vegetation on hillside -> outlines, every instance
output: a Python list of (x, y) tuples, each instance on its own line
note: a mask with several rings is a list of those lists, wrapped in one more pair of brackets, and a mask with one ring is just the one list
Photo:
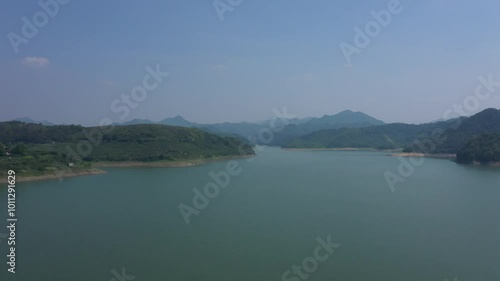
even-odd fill
[(115, 127), (111, 132), (104, 135), (101, 145), (95, 146), (91, 154), (87, 158), (88, 161), (147, 161), (170, 160), (203, 159), (209, 159), (214, 157), (240, 155), (252, 155), (254, 152), (251, 146), (240, 139), (229, 137), (223, 137), (205, 132), (201, 130), (193, 128), (174, 127), (161, 125), (134, 125), (132, 126), (123, 126)]
[(432, 137), (436, 129), (446, 129), (452, 127), (452, 122), (438, 122), (419, 125), (396, 123), (384, 125), (359, 128), (343, 128), (331, 130), (321, 130), (302, 137), (296, 138), (284, 146), (288, 148), (348, 148), (346, 147), (359, 148), (392, 149), (407, 147), (412, 147), (415, 141), (419, 139), (428, 139)]
[(494, 109), (487, 109), (468, 118), (462, 118), (432, 123), (418, 125), (404, 124), (399, 123), (359, 128), (344, 128), (332, 130), (320, 130), (304, 136), (296, 138), (289, 142), (283, 147), (292, 148), (343, 148), (347, 147), (362, 148), (389, 149), (403, 149), (404, 152), (413, 152), (454, 154), (463, 148), (472, 140), (482, 134), (486, 134), (500, 132), (500, 110)]
[(0, 123), (0, 170), (14, 169), (20, 172), (35, 174), (45, 172), (56, 167), (72, 167), (76, 169), (89, 167), (91, 162), (100, 161), (141, 161), (145, 162), (158, 161), (172, 161), (206, 159), (228, 156), (250, 155), (254, 154), (253, 148), (242, 140), (230, 137), (222, 137), (192, 128), (175, 127), (160, 125), (139, 125), (110, 127), (105, 130), (98, 127), (87, 128), (73, 125), (65, 126), (48, 126), (13, 121)]
[(443, 142), (438, 144), (436, 148), (436, 153), (457, 153), (457, 151), (466, 146), (469, 141), (483, 134), (500, 132), (500, 110), (490, 108), (476, 114), (468, 118), (464, 118), (458, 125), (460, 125), (455, 129), (452, 128), (446, 131), (446, 140)]
[[(179, 116), (172, 118), (167, 118), (159, 122), (143, 119), (135, 119), (131, 121), (123, 123), (122, 125), (144, 124), (158, 124), (197, 128), (220, 135), (227, 136), (243, 137), (245, 139), (250, 139), (258, 144), (279, 146), (284, 145), (294, 138), (301, 136), (320, 130), (327, 129), (350, 128), (357, 128), (384, 124), (384, 122), (374, 118), (364, 113), (346, 110), (334, 115), (327, 115), (317, 118), (291, 118), (282, 120), (276, 116), (272, 119), (264, 122), (253, 123), (245, 122), (234, 123), (200, 124), (190, 122)], [(269, 129), (273, 129), (273, 136), (270, 141), (259, 139), (258, 136)]]
[(492, 162), (500, 162), (500, 133), (495, 133), (493, 134), (483, 134), (476, 138), (470, 141), (464, 148), (460, 149), (457, 153), (457, 162), (467, 164), (477, 163), (484, 164), (488, 164)]

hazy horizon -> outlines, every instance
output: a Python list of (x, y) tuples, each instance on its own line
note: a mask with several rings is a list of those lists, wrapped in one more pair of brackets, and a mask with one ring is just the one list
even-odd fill
[[(0, 120), (4, 121), (22, 117), (53, 122), (95, 125), (105, 117), (116, 123), (137, 119), (159, 120), (179, 115), (195, 123), (257, 122), (273, 117), (273, 109), (287, 108), (289, 113), (301, 118), (336, 114), (344, 110), (360, 111), (385, 122), (423, 123), (441, 119), (444, 112), (474, 93), (480, 76), (492, 75), (494, 81), (500, 81), (500, 39), (489, 31), (500, 23), (495, 11), (500, 7), (499, 2), (487, 1), (480, 5), (465, 1), (400, 1), (397, 14), (392, 14), (390, 22), (348, 61), (340, 48), (342, 42), (354, 45), (355, 27), (363, 28), (375, 18), (372, 13), (387, 9), (391, 1), (324, 1), (311, 2), (297, 1), (243, 1), (222, 13), (215, 8), (212, 1), (185, 2), (181, 1), (105, 1), (71, 1), (58, 7), (58, 11), (25, 43), (11, 44), (12, 34), (23, 36), (23, 16), (33, 23), (33, 15), (44, 9), (36, 2), (8, 2), (0, 12), (4, 37), (0, 44), (0, 82), (3, 86)], [(169, 73), (148, 95), (126, 114), (111, 110), (113, 102), (142, 83), (148, 72), (147, 67)], [(498, 92), (480, 103), (476, 112), (491, 107), (500, 108), (500, 96)], [(481, 13), (481, 21), (469, 16)], [(109, 21), (109, 14), (114, 14), (114, 21)]]
[[(115, 122), (118, 124), (126, 123), (131, 121), (138, 120), (143, 120), (147, 121), (160, 122), (166, 119), (171, 119), (175, 118), (180, 117), (187, 121), (194, 123), (203, 124), (233, 123), (228, 121), (209, 123), (199, 122), (195, 122), (184, 117), (180, 115), (176, 115), (174, 116), (167, 116), (163, 118), (158, 119), (138, 118), (128, 119), (121, 122)], [(354, 113), (362, 113), (367, 114), (364, 112), (350, 110), (347, 109), (342, 111), (331, 114), (324, 115), (320, 116), (304, 116), (306, 117), (297, 116), (286, 118), (289, 119), (295, 119), (320, 118), (324, 116), (330, 116), (338, 114), (345, 112), (350, 111)], [(57, 125), (61, 124), (59, 123), (51, 122), (51, 120), (40, 120), (34, 119), (28, 116), (19, 117), (7, 120), (0, 120), (3, 121), (15, 121), (21, 119), (30, 119), (35, 122), (49, 122)], [(268, 122), (270, 119), (277, 118), (273, 115), (266, 119), (250, 121), (246, 120), (236, 121), (234, 123), (257, 123)], [(295, 115), (290, 112), (285, 108), (275, 108), (282, 113), (287, 113), (291, 115)], [(73, 123), (76, 124), (85, 125), (87, 124)], [(62, 124), (72, 124), (70, 123), (60, 123)], [(366, 114), (377, 119), (376, 117)], [(382, 122), (383, 120), (378, 119)]]

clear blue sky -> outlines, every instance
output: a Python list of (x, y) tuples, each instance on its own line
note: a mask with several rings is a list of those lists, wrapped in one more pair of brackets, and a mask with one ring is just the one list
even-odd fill
[[(1, 88), (0, 121), (27, 116), (35, 119), (63, 123), (95, 124), (104, 117), (117, 121), (119, 115), (110, 109), (112, 102), (139, 84), (147, 73), (145, 67), (159, 64), (162, 71), (167, 71), (172, 75), (129, 112), (127, 119), (142, 118), (157, 120), (177, 115), (196, 122), (251, 121), (263, 120), (271, 116), (273, 108), (287, 107), (289, 112), (301, 117), (333, 114), (346, 109), (364, 112), (385, 121), (421, 122), (439, 119), (445, 111), (474, 93), (478, 76), (492, 74), (500, 82), (500, 38), (498, 34), (500, 2), (494, 0), (478, 1), (445, 0), (401, 1), (403, 12), (392, 16), (391, 22), (358, 54), (352, 56), (352, 66), (348, 65), (339, 47), (340, 42), (353, 43), (355, 25), (362, 28), (373, 18), (369, 11), (386, 9), (389, 1), (333, 0), (245, 0), (220, 20), (211, 0), (168, 1), (162, 0), (116, 0), (96, 1), (73, 0), (61, 6), (59, 12), (15, 53), (7, 35), (11, 32), (21, 35), (22, 17), (32, 18), (41, 8), (36, 1), (2, 1), (0, 9), (0, 82)], [(500, 87), (493, 96), (480, 104), (480, 109), (490, 107), (500, 108)]]

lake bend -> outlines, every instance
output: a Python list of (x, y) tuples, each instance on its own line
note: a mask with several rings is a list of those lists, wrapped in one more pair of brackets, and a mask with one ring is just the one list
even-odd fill
[[(108, 174), (69, 178), (60, 181), (21, 182), (16, 185), (17, 238), (16, 274), (7, 273), (7, 228), (0, 228), (1, 265), (0, 280), (26, 281), (37, 280), (135, 280), (222, 281), (311, 280), (326, 281), (411, 280), (415, 281), (430, 280), (491, 281), (500, 279), (500, 171), (497, 167), (483, 167), (459, 165), (450, 160), (425, 158), (391, 188), (386, 179), (387, 171), (399, 175), (400, 158), (389, 156), (387, 152), (359, 151), (297, 151), (268, 147), (258, 147), (256, 157), (208, 163), (199, 166), (167, 168), (103, 168)], [(0, 221), (7, 222), (7, 188), (0, 188)]]

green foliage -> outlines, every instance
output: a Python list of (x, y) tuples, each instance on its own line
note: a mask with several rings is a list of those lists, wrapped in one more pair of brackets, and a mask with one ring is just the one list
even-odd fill
[(173, 127), (161, 125), (133, 125), (131, 126), (122, 126), (114, 127), (112, 131), (103, 135), (102, 143), (98, 146), (94, 146), (92, 151), (88, 156), (94, 161), (143, 161), (147, 162), (165, 160), (179, 160), (209, 158), (224, 156), (241, 155), (249, 155), (254, 154), (252, 147), (241, 140), (231, 137), (223, 137), (208, 133), (198, 129), (179, 127)]
[(56, 154), (52, 153), (40, 152), (35, 153), (31, 151), (28, 152), (33, 155), (23, 156), (17, 156), (13, 155), (9, 157), (0, 157), (0, 168), (4, 171), (11, 169), (15, 171), (19, 174), (41, 174), (47, 171), (50, 167), (59, 166), (63, 166), (64, 159)]
[(414, 151), (413, 148), (414, 147), (406, 147), (401, 151), (404, 153), (412, 153)]
[[(290, 148), (309, 148), (313, 147), (330, 148), (343, 148), (347, 147), (362, 148), (382, 148), (386, 149), (393, 148), (405, 148), (405, 152), (443, 153), (452, 154), (456, 153), (470, 141), (483, 133), (489, 133), (500, 132), (500, 110), (492, 109), (488, 109), (468, 118), (459, 118), (440, 122), (417, 125), (398, 123), (360, 128), (345, 128), (330, 130), (321, 130), (301, 137), (295, 138), (284, 146)], [(479, 158), (490, 159), (495, 152), (484, 152), (484, 156), (479, 156)], [(473, 156), (463, 154), (464, 159), (468, 159)]]
[(0, 140), (12, 146), (11, 157), (0, 157), (0, 169), (15, 169), (26, 172), (43, 171), (57, 166), (68, 168), (68, 163), (74, 163), (76, 169), (90, 167), (90, 164), (84, 162), (105, 161), (169, 161), (199, 159), (207, 159), (216, 157), (254, 154), (253, 148), (247, 143), (237, 138), (218, 136), (198, 129), (157, 125), (137, 125), (110, 127), (105, 130), (99, 127), (86, 128), (79, 126), (44, 126), (40, 124), (31, 124), (19, 122), (0, 122)]
[(23, 156), (28, 155), (28, 147), (27, 145), (23, 143), (19, 143), (11, 150), (12, 154), (19, 156)]
[(26, 123), (15, 121), (9, 122), (0, 122), (0, 142), (6, 144), (13, 144), (21, 142), (26, 144), (33, 143), (67, 142), (72, 142), (83, 137), (81, 133), (84, 127), (75, 125), (63, 126), (46, 126), (39, 124)]
[(436, 148), (436, 153), (455, 153), (468, 144), (468, 142), (482, 134), (500, 132), (500, 110), (492, 109), (487, 109), (468, 118), (464, 118), (461, 122), (456, 122), (454, 127), (446, 131), (446, 140), (442, 143), (438, 144)]
[(470, 141), (464, 148), (460, 149), (457, 153), (457, 159), (456, 159), (458, 163), (470, 164), (476, 162), (483, 164), (487, 164), (493, 162), (500, 162), (500, 133), (495, 133), (493, 134), (483, 134), (476, 138)]
[(437, 128), (445, 128), (450, 126), (445, 122), (416, 125), (396, 123), (378, 126), (374, 126), (359, 128), (345, 128), (329, 130), (321, 130), (302, 137), (296, 138), (284, 147), (293, 148), (316, 147), (329, 148), (348, 148), (346, 147), (359, 148), (392, 149), (404, 147), (411, 147), (416, 139), (424, 139), (431, 138), (433, 130)]

